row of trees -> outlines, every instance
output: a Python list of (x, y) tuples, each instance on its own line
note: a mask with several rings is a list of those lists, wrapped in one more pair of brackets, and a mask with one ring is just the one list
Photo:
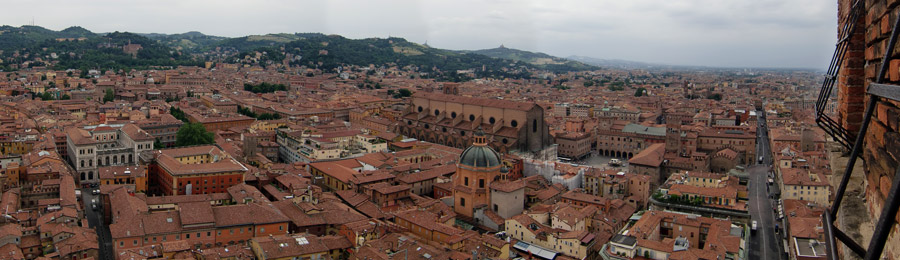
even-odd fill
[[(49, 92), (44, 92), (41, 94), (36, 94), (35, 97), (37, 98), (41, 98), (41, 100), (57, 100), (57, 99), (54, 95)], [(68, 100), (72, 98), (67, 94), (62, 94), (64, 95), (60, 96), (59, 100)]]
[(686, 195), (664, 195), (659, 192), (653, 194), (653, 198), (658, 201), (666, 203), (686, 205), (695, 206), (699, 206), (703, 204), (703, 199), (696, 196), (692, 198)]
[(178, 119), (186, 123), (188, 123), (190, 122), (184, 112), (178, 108), (174, 107), (173, 106), (170, 110), (170, 114), (177, 119)]
[(283, 118), (280, 114), (274, 113), (266, 113), (258, 114), (254, 112), (247, 108), (240, 106), (238, 106), (237, 112), (240, 114), (260, 120), (275, 120)]
[(287, 91), (288, 89), (286, 85), (282, 84), (274, 84), (263, 82), (264, 83), (255, 84), (244, 83), (244, 91), (249, 91), (255, 93), (269, 93), (277, 91)]

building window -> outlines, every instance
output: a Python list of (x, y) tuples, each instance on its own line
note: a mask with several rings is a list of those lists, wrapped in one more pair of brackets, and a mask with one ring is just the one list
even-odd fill
[(479, 188), (483, 188), (485, 187), (485, 183), (484, 179), (479, 179)]
[(518, 123), (516, 120), (511, 120), (511, 121), (510, 123), (512, 127), (517, 127)]
[(533, 132), (537, 132), (537, 120), (535, 119), (533, 119), (532, 130)]
[(465, 204), (465, 198), (460, 198), (460, 206), (463, 206), (464, 208)]
[(469, 181), (468, 177), (464, 177), (464, 185), (467, 186), (468, 186)]
[(489, 123), (492, 124), (494, 124), (496, 121), (494, 117), (490, 117), (489, 119)]
[(469, 121), (474, 121), (475, 119), (475, 118), (474, 114), (470, 114), (469, 119)]

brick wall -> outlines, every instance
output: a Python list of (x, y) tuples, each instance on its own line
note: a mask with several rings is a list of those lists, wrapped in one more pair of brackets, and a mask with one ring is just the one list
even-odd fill
[[(840, 73), (838, 102), (839, 116), (844, 127), (854, 131), (859, 129), (867, 98), (864, 94), (865, 87), (876, 79), (885, 51), (890, 51), (889, 70), (886, 74), (887, 83), (900, 85), (900, 48), (895, 46), (892, 51), (886, 49), (893, 25), (900, 11), (900, 0), (865, 0), (864, 12), (857, 24), (865, 27), (857, 27), (857, 34), (853, 35)], [(866, 178), (866, 190), (865, 194), (869, 215), (873, 221), (877, 221), (900, 159), (900, 122), (900, 102), (892, 101), (880, 101), (877, 106), (864, 141), (863, 159)], [(900, 235), (895, 224), (894, 230), (887, 243), (884, 255), (891, 259), (900, 256)], [(853, 0), (839, 0), (839, 16), (845, 17)], [(859, 51), (864, 45), (864, 55), (860, 56)], [(859, 41), (860, 34), (864, 35), (864, 42)], [(896, 218), (900, 221), (900, 214)]]

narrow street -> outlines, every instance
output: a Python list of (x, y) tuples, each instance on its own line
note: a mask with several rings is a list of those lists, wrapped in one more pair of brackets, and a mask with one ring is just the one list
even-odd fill
[[(82, 200), (84, 203), (84, 210), (90, 227), (96, 230), (100, 244), (99, 257), (103, 260), (114, 260), (114, 255), (112, 249), (111, 235), (109, 230), (108, 225), (104, 224), (102, 214), (103, 210), (99, 195), (94, 195), (90, 192), (95, 188), (82, 188)], [(93, 199), (96, 199), (100, 207), (95, 211), (91, 205)]]
[[(749, 168), (749, 180), (748, 184), (749, 208), (752, 220), (757, 221), (757, 231), (751, 234), (750, 245), (750, 259), (784, 259), (782, 241), (780, 233), (776, 233), (776, 220), (774, 203), (769, 194), (775, 194), (778, 188), (777, 185), (767, 185), (768, 174), (771, 168), (769, 165), (772, 163), (771, 152), (768, 140), (768, 132), (765, 123), (765, 115), (763, 111), (758, 111), (759, 115), (757, 147), (757, 164)], [(763, 161), (758, 160), (761, 155)]]

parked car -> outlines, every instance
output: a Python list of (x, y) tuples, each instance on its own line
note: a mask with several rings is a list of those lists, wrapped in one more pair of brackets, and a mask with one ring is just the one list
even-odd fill
[(616, 158), (612, 159), (611, 159), (608, 164), (611, 166), (619, 166), (621, 165), (621, 161), (618, 159), (614, 159)]
[(757, 221), (755, 220), (753, 220), (751, 224), (751, 231), (755, 232), (757, 229)]

